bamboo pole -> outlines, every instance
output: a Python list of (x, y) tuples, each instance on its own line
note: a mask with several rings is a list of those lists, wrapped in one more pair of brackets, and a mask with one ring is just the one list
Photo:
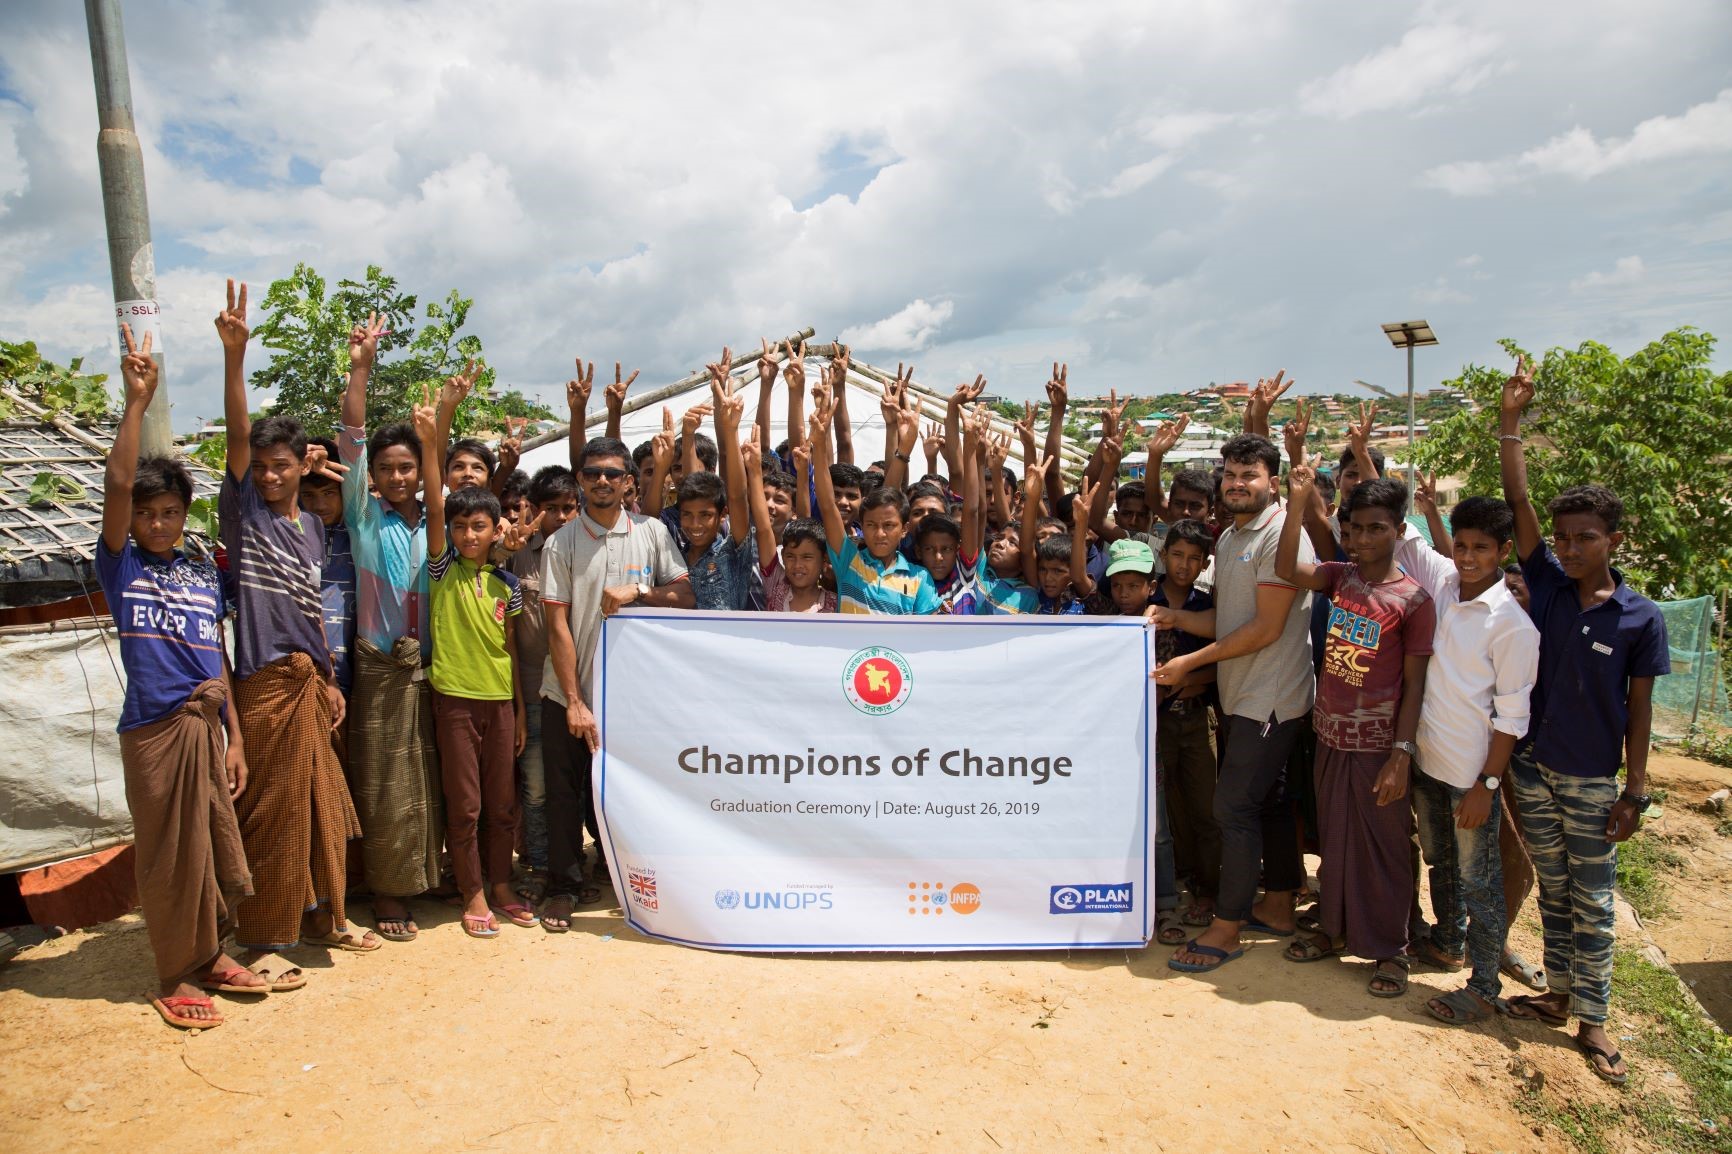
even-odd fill
[[(707, 368), (675, 382), (627, 400), (621, 410), (622, 416), (678, 395), (709, 378)], [(524, 442), (522, 446), (523, 452), (569, 437), (570, 425), (567, 424), (540, 434)], [(762, 351), (751, 351), (733, 357), (729, 366), (730, 372), (744, 364), (755, 363)], [(815, 330), (809, 326), (784, 339), (785, 343), (799, 344), (814, 335)], [(607, 422), (608, 416), (604, 406), (601, 412), (588, 415), (585, 422), (585, 429)], [(779, 361), (786, 358), (779, 350), (772, 355)]]

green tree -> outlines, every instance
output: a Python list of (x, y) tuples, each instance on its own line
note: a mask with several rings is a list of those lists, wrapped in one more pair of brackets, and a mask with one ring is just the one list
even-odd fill
[[(1593, 482), (1611, 487), (1625, 503), (1625, 540), (1616, 561), (1637, 586), (1656, 596), (1694, 597), (1732, 585), (1732, 495), (1728, 491), (1727, 429), (1732, 427), (1732, 373), (1716, 373), (1711, 366), (1714, 337), (1687, 327), (1669, 333), (1624, 359), (1597, 342), (1548, 351), (1535, 368), (1536, 397), (1524, 427), (1532, 497), (1541, 508), (1564, 487)], [(1469, 365), (1446, 386), (1463, 390), (1475, 406), (1433, 424), (1416, 452), (1421, 467), (1464, 477), (1468, 494), (1500, 493), (1497, 440), (1499, 395), (1510, 368)], [(1499, 342), (1512, 359), (1524, 351), (1511, 339)]]
[[(82, 372), (82, 358), (76, 358), (66, 367), (42, 358), (34, 342), (13, 343), (0, 341), (0, 379), (11, 383), (21, 392), (48, 410), (50, 416), (66, 413), (77, 419), (92, 420), (108, 416), (111, 410), (111, 399), (105, 388), (106, 374), (86, 374)], [(12, 417), (13, 404), (0, 396), (0, 420)]]
[[(397, 280), (370, 264), (362, 281), (344, 279), (330, 292), (325, 279), (303, 262), (288, 276), (272, 283), (261, 305), (267, 316), (253, 328), (254, 338), (273, 354), (270, 363), (251, 374), (252, 386), (276, 393), (273, 412), (296, 417), (315, 435), (332, 435), (336, 431), (348, 369), (348, 333), (373, 312), (385, 317), (389, 331), (380, 339), (379, 361), (369, 380), (367, 402), (368, 427), (407, 419), (425, 384), (437, 384), (461, 369), (467, 360), (484, 360), (481, 338), (461, 332), (474, 302), (452, 289), (443, 301), (429, 303), (422, 312), (426, 323), (414, 329), (417, 296), (401, 293)], [(551, 412), (514, 389), (496, 393), (494, 369), (487, 367), (455, 418), (455, 434), (483, 434), (501, 430), (506, 417), (550, 418)]]

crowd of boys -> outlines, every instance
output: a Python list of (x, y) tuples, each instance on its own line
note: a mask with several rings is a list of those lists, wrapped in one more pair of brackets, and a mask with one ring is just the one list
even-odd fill
[[(1469, 974), (1464, 987), (1425, 1003), (1437, 1020), (1462, 1025), (1501, 1011), (1554, 1026), (1578, 1019), (1577, 1041), (1600, 1077), (1622, 1082), (1625, 1065), (1606, 1035), (1616, 848), (1642, 816), (1653, 679), (1669, 669), (1663, 619), (1611, 566), (1622, 506), (1603, 486), (1576, 486), (1552, 500), (1549, 544), (1528, 494), (1520, 420), (1535, 391), (1524, 359), (1501, 397), (1503, 497), (1469, 497), (1444, 527), (1427, 483), (1415, 495), (1436, 547), (1408, 524), (1409, 491), (1369, 445), (1374, 410), (1363, 411), (1332, 474), (1305, 453), (1311, 418), (1304, 401), (1284, 430), (1287, 493), (1267, 414), (1291, 381), (1261, 381), (1215, 470), (1183, 469), (1168, 484), (1120, 483), (1124, 406), (1114, 398), (1075, 492), (1060, 467), (1068, 372), (1054, 365), (1044, 446), (1031, 407), (1003, 434), (978, 402), (985, 380), (959, 386), (925, 427), (908, 368), (882, 387), (883, 455), (863, 469), (854, 458), (845, 350), (807, 384), (805, 347), (763, 348), (755, 419), (729, 350), (710, 369), (710, 395), (634, 450), (618, 438), (630, 377), (606, 385), (607, 433), (584, 441), (594, 366), (568, 383), (572, 464), (518, 472), (518, 428), (499, 447), (449, 436), (477, 366), (424, 393), (406, 421), (367, 426), (367, 387), (383, 324), (355, 326), (338, 440), (314, 440), (286, 416), (250, 420), (245, 399), (246, 288), (232, 285), (216, 324), (225, 353), (227, 465), (220, 492), (220, 567), (179, 549), (192, 483), (178, 461), (138, 457), (139, 427), (157, 380), (148, 347), (127, 346), (124, 413), (109, 464), (99, 573), (119, 630), (128, 686), (120, 728), (143, 904), (162, 985), (152, 1002), (171, 1025), (206, 1028), (222, 1021), (204, 990), (263, 995), (307, 982), (281, 952), (304, 942), (363, 953), (419, 935), (408, 899), (434, 895), (461, 907), (464, 932), (491, 939), (505, 923), (565, 933), (577, 907), (600, 900), (608, 863), (595, 845), (593, 659), (602, 618), (627, 606), (796, 613), (1132, 615), (1157, 631), (1159, 934), (1175, 970), (1209, 972), (1241, 956), (1243, 936), (1286, 937), (1285, 958), (1302, 965), (1348, 954), (1371, 961), (1370, 995), (1401, 997), (1416, 962)], [(1536, 881), (1545, 952), (1543, 972), (1506, 948), (1508, 924)], [(1146, 475), (1157, 480), (1185, 418), (1155, 430)], [(772, 446), (771, 400), (779, 376), (788, 393), (788, 438)], [(376, 931), (349, 924), (348, 893), (370, 893)], [(1545, 992), (1502, 999), (1503, 973)], [(1424, 864), (1435, 925), (1417, 899)]]

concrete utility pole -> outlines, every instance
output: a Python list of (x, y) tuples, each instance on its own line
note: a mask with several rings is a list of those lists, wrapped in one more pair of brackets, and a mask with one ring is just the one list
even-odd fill
[(161, 327), (141, 149), (135, 129), (120, 4), (120, 0), (85, 0), (99, 120), (98, 154), (117, 324), (127, 323), (140, 344), (146, 332), (152, 333), (152, 353), (159, 370), (159, 385), (143, 422), (141, 452), (151, 455), (171, 453), (173, 441)]

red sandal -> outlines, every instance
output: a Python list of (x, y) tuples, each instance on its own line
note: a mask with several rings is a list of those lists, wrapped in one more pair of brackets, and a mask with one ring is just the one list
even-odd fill
[(165, 997), (150, 995), (150, 1002), (167, 1024), (184, 1029), (205, 1029), (220, 1026), (224, 1021), (223, 1017), (207, 1018), (191, 1018), (175, 1013), (176, 1009), (183, 1007), (212, 1008), (214, 1004), (212, 999), (204, 997), (185, 997), (179, 996)]

